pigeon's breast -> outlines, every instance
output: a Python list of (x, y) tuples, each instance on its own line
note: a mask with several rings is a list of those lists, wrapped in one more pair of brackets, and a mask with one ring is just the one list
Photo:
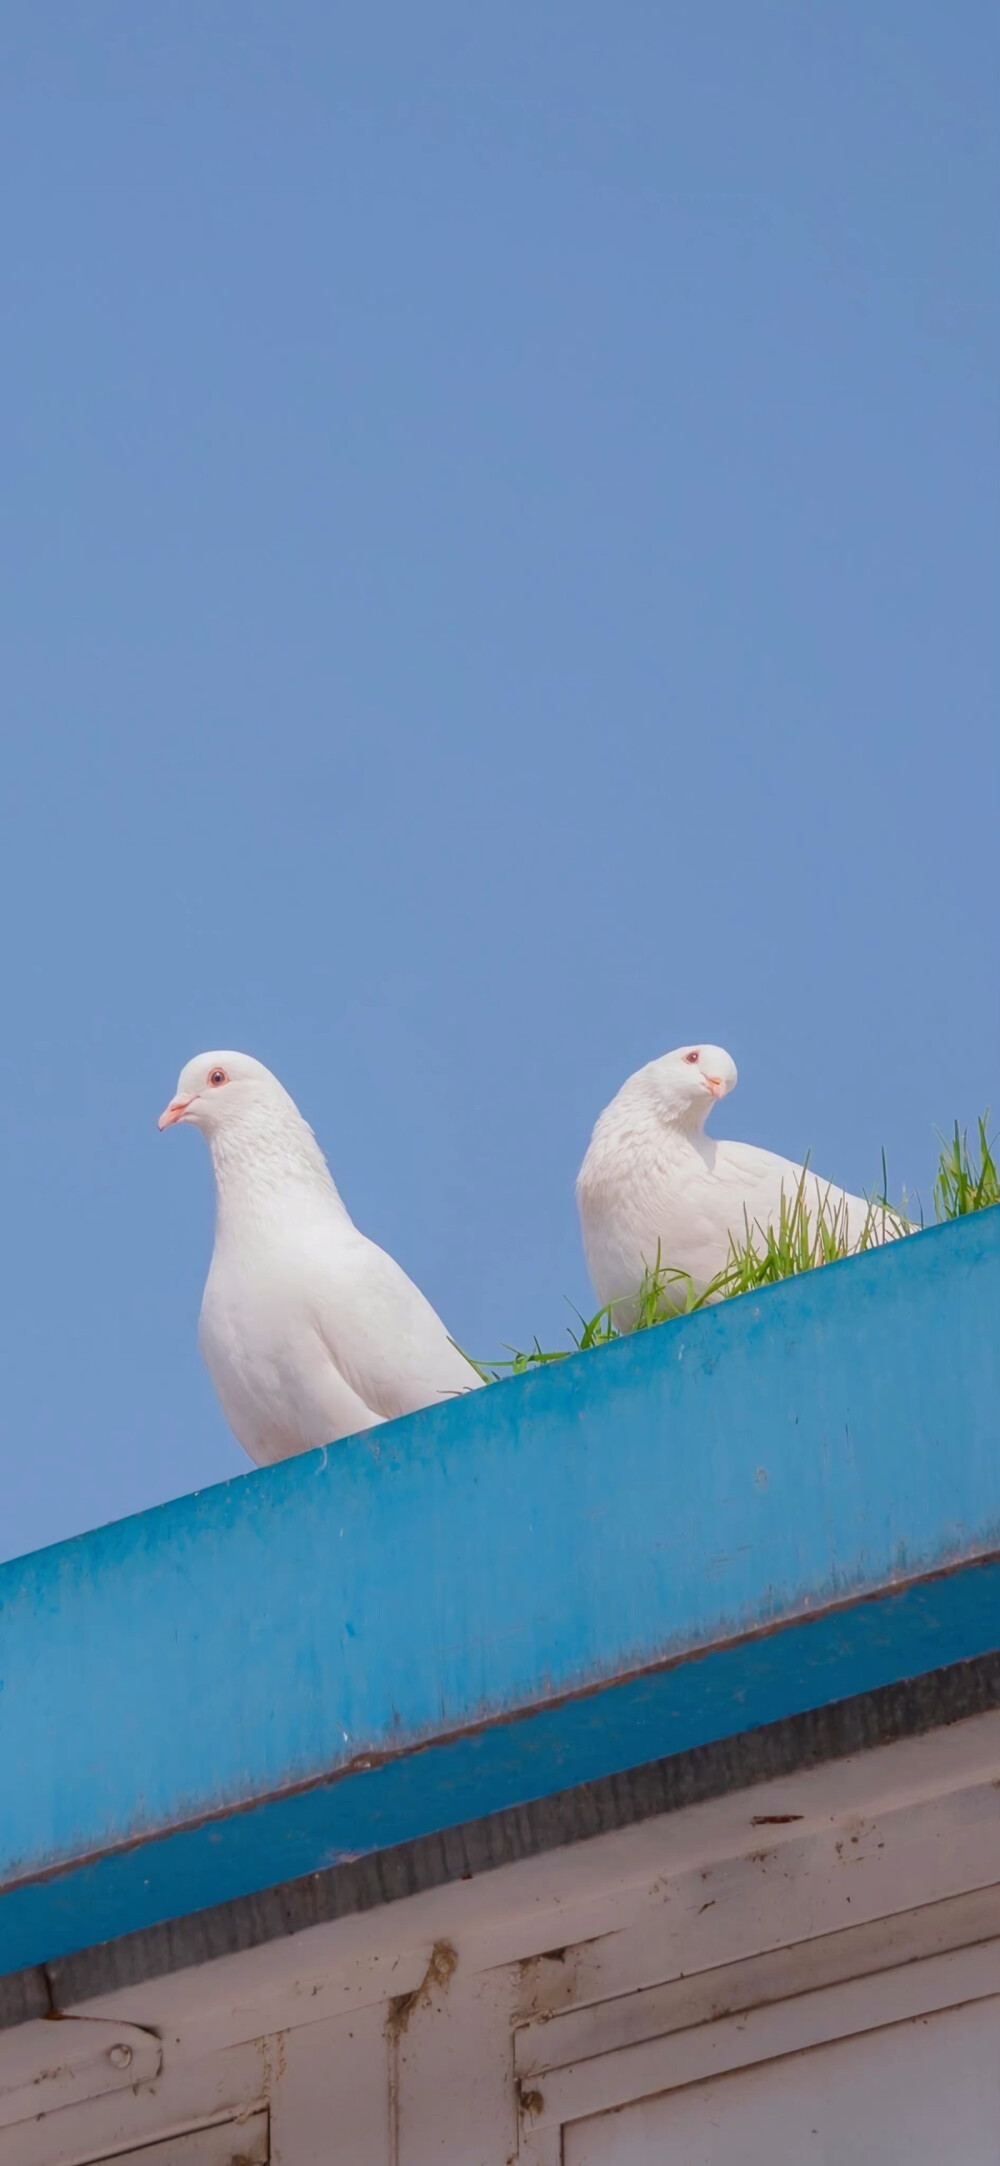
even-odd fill
[[(649, 1153), (643, 1164), (632, 1157), (583, 1165), (578, 1191), (584, 1247), (595, 1291), (603, 1304), (636, 1294), (646, 1273), (687, 1273), (702, 1282), (714, 1275), (718, 1237), (711, 1208), (712, 1183), (704, 1162), (694, 1149), (660, 1156)], [(625, 1310), (614, 1320), (625, 1325), (629, 1316)]]
[(358, 1432), (377, 1419), (338, 1371), (316, 1329), (308, 1300), (293, 1271), (254, 1272), (225, 1257), (213, 1260), (202, 1304), (199, 1333), (202, 1352), (225, 1415), (242, 1446), (257, 1463), (268, 1463)]

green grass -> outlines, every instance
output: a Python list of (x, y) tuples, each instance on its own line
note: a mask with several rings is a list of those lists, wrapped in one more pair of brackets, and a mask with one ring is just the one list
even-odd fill
[[(881, 1188), (868, 1199), (868, 1214), (859, 1240), (850, 1240), (845, 1203), (835, 1203), (829, 1192), (814, 1205), (806, 1199), (806, 1167), (794, 1198), (782, 1200), (779, 1225), (764, 1229), (745, 1220), (742, 1236), (731, 1238), (728, 1262), (707, 1287), (697, 1289), (688, 1274), (657, 1259), (656, 1268), (646, 1272), (638, 1297), (638, 1314), (634, 1329), (641, 1330), (716, 1302), (749, 1293), (868, 1248), (921, 1230), (922, 1218), (915, 1224), (905, 1207), (894, 1207), (888, 1200), (884, 1155)], [(973, 1144), (956, 1121), (953, 1137), (943, 1142), (934, 1188), (934, 1215), (939, 1224), (1000, 1202), (1000, 1173), (987, 1133), (988, 1113), (979, 1120)], [(537, 1339), (529, 1350), (506, 1349), (507, 1358), (487, 1364), (471, 1361), (486, 1382), (552, 1363), (619, 1338), (611, 1302), (587, 1320), (574, 1310), (577, 1328), (568, 1327), (569, 1346), (545, 1350)]]
[(970, 1152), (967, 1131), (960, 1131), (957, 1120), (951, 1140), (941, 1139), (943, 1145), (934, 1190), (935, 1217), (940, 1222), (957, 1218), (1000, 1202), (1000, 1174), (987, 1134), (988, 1111), (978, 1122), (978, 1158), (975, 1143)]

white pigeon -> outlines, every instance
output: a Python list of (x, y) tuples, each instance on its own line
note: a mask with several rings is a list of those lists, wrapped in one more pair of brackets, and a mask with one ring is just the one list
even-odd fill
[[(685, 1273), (700, 1294), (729, 1263), (731, 1239), (745, 1240), (747, 1227), (760, 1233), (779, 1224), (783, 1199), (791, 1209), (800, 1188), (814, 1228), (821, 1212), (827, 1225), (846, 1231), (849, 1243), (886, 1240), (908, 1230), (901, 1218), (850, 1195), (783, 1157), (755, 1146), (705, 1137), (703, 1127), (713, 1105), (735, 1087), (738, 1073), (730, 1055), (715, 1045), (692, 1045), (675, 1049), (632, 1074), (597, 1121), (576, 1184), (585, 1255), (598, 1302), (611, 1305), (616, 1328), (629, 1331), (637, 1319), (636, 1297), (647, 1272)], [(679, 1279), (674, 1301), (667, 1283), (661, 1307), (668, 1313), (685, 1305), (687, 1286)]]
[(477, 1388), (482, 1379), (451, 1342), (437, 1312), (394, 1260), (357, 1229), (344, 1206), (315, 1137), (282, 1085), (258, 1060), (227, 1050), (200, 1055), (186, 1065), (158, 1127), (190, 1122), (204, 1132), (211, 1152), (216, 1186), (215, 1243), (200, 1314), (199, 1343), (227, 1420), (244, 1450), (257, 1464), (268, 1464), (357, 1433), (387, 1419)]

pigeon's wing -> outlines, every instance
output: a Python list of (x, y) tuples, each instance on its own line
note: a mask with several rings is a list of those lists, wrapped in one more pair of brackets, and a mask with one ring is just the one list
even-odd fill
[(720, 1142), (717, 1146), (716, 1169), (718, 1176), (741, 1188), (750, 1225), (775, 1223), (780, 1215), (782, 1194), (789, 1209), (803, 1183), (806, 1205), (812, 1217), (821, 1210), (829, 1223), (845, 1224), (850, 1242), (857, 1243), (863, 1239), (874, 1242), (893, 1238), (902, 1228), (892, 1214), (879, 1213), (875, 1206), (789, 1160), (755, 1146), (734, 1142)]
[(349, 1239), (338, 1242), (336, 1254), (316, 1285), (316, 1325), (341, 1375), (374, 1413), (389, 1418), (460, 1395), (480, 1385), (482, 1378), (449, 1339), (445, 1326), (425, 1297), (393, 1258), (353, 1228)]
[(793, 1199), (803, 1175), (803, 1168), (779, 1155), (753, 1145), (740, 1142), (720, 1141), (715, 1146), (714, 1172), (717, 1179), (745, 1193), (751, 1217), (753, 1213), (752, 1207), (757, 1200), (777, 1203), (783, 1189), (789, 1201)]

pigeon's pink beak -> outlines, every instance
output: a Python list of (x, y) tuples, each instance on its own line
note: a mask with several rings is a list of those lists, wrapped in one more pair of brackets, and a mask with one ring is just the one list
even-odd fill
[(159, 1118), (157, 1126), (161, 1131), (178, 1122), (182, 1119), (192, 1100), (175, 1099), (166, 1108)]
[(718, 1099), (726, 1094), (726, 1085), (723, 1078), (705, 1074), (704, 1079), (714, 1098)]

